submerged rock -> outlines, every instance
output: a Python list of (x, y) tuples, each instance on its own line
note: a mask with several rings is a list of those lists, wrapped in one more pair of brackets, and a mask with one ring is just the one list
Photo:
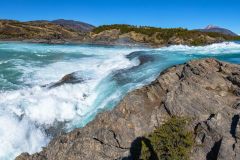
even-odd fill
[(133, 52), (126, 56), (126, 59), (127, 57), (130, 61), (131, 60), (135, 58), (138, 58), (140, 63), (139, 65), (142, 65), (149, 62), (153, 62), (154, 61), (154, 57), (151, 55), (146, 55), (144, 51), (135, 51), (137, 52)]
[(31, 155), (24, 153), (16, 158), (18, 160), (31, 160), (36, 159), (41, 160), (46, 159), (53, 160), (57, 159), (62, 160), (89, 159), (93, 160), (114, 159), (132, 159), (131, 150), (137, 139), (153, 131), (158, 126), (164, 123), (169, 117), (176, 116), (181, 116), (188, 117), (192, 119), (189, 129), (193, 131), (195, 135), (195, 145), (192, 151), (190, 159), (195, 160), (235, 160), (240, 159), (240, 145), (239, 141), (240, 129), (239, 114), (240, 116), (239, 104), (240, 98), (238, 92), (240, 88), (239, 84), (240, 66), (219, 61), (212, 59), (205, 59), (201, 60), (194, 60), (182, 65), (175, 66), (166, 70), (153, 82), (149, 85), (131, 92), (127, 95), (115, 109), (101, 113), (94, 120), (84, 127), (54, 138), (42, 152)]

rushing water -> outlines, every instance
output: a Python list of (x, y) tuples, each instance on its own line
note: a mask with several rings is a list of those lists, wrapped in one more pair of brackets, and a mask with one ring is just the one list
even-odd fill
[[(161, 71), (173, 65), (182, 63), (192, 59), (211, 57), (234, 63), (240, 63), (240, 44), (236, 42), (226, 42), (228, 43), (215, 44), (203, 47), (173, 46), (156, 49), (128, 47), (114, 47), (82, 45), (57, 45), (37, 44), (15, 43), (0, 43), (0, 159), (7, 160), (12, 159), (22, 152), (26, 152), (33, 153), (41, 150), (41, 147), (46, 146), (53, 136), (51, 129), (54, 128), (54, 132), (62, 130), (69, 131), (77, 127), (81, 127), (93, 119), (98, 112), (104, 110), (113, 108), (127, 92), (149, 83), (157, 77)], [(73, 72), (84, 81), (76, 84), (65, 84), (58, 87), (49, 89), (41, 86), (59, 81), (63, 76)]]

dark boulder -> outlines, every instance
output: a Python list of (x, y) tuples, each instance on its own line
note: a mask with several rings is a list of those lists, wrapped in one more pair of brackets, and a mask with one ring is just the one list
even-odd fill
[(65, 75), (62, 79), (57, 82), (46, 85), (41, 86), (44, 87), (45, 87), (49, 89), (55, 88), (65, 84), (72, 84), (81, 83), (85, 81), (86, 80), (78, 76), (76, 72), (73, 72), (73, 73)]

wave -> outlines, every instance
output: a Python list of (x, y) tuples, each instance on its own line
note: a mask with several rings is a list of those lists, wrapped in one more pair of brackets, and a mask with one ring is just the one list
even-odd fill
[(204, 46), (196, 46), (178, 45), (174, 45), (167, 47), (162, 47), (164, 48), (155, 49), (158, 51), (170, 51), (179, 52), (183, 52), (186, 54), (225, 54), (230, 52), (233, 53), (239, 53), (240, 51), (240, 44), (236, 42), (225, 42), (221, 43), (217, 43)]
[[(49, 54), (58, 53), (74, 53), (88, 55), (103, 55), (112, 54), (114, 51), (117, 55), (116, 51), (121, 54), (127, 54), (131, 52), (136, 51), (140, 49), (143, 50), (147, 48), (132, 47), (114, 46), (104, 46), (84, 45), (76, 45), (72, 44), (62, 45), (43, 44), (25, 43), (14, 43), (16, 42), (10, 43), (1, 43), (0, 41), (0, 49), (3, 51), (12, 51), (28, 53), (32, 53), (38, 56), (42, 56), (46, 55), (43, 53), (51, 53)], [(96, 52), (92, 52), (97, 48), (100, 49)]]
[[(41, 150), (41, 148), (47, 144), (53, 135), (50, 130), (54, 128), (67, 131), (75, 125), (79, 126), (84, 125), (91, 120), (92, 113), (97, 113), (104, 105), (97, 98), (104, 94), (99, 89), (99, 87), (107, 85), (101, 83), (109, 74), (123, 68), (129, 68), (138, 65), (139, 61), (130, 61), (124, 56), (133, 50), (131, 49), (99, 48), (92, 48), (80, 47), (79, 54), (85, 51), (97, 56), (66, 59), (62, 56), (58, 61), (53, 60), (50, 64), (38, 65), (38, 63), (25, 61), (23, 59), (15, 60), (11, 60), (11, 67), (18, 71), (21, 75), (18, 80), (22, 83), (22, 88), (14, 90), (2, 90), (0, 93), (0, 135), (0, 159), (13, 159), (14, 157), (22, 152), (26, 152), (33, 153)], [(59, 81), (63, 76), (76, 71), (76, 76), (84, 79), (84, 83), (70, 84), (64, 84), (50, 89), (42, 87), (41, 85)], [(67, 124), (59, 128), (57, 125), (61, 123)], [(68, 56), (71, 52), (63, 53)], [(5, 75), (6, 76), (12, 72), (10, 71)], [(55, 50), (54, 53), (56, 54), (59, 52)], [(99, 101), (98, 105), (95, 104)], [(75, 122), (78, 118), (79, 121)]]

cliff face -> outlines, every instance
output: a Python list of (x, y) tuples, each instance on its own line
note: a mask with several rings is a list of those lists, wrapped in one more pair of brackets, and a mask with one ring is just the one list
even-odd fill
[(221, 160), (235, 160), (240, 159), (240, 146), (239, 142), (240, 136), (240, 124), (239, 120), (240, 108), (240, 66), (217, 61), (213, 59), (204, 59), (192, 61), (182, 65), (175, 66), (165, 71), (153, 82), (149, 85), (131, 92), (127, 95), (115, 109), (101, 113), (91, 122), (85, 127), (60, 136), (54, 139), (42, 152), (31, 155), (24, 153), (15, 159), (20, 160), (31, 160), (36, 159), (41, 160), (45, 159), (54, 160), (56, 159), (61, 160), (90, 159), (94, 160), (119, 159), (133, 159), (132, 147), (136, 147), (138, 137), (143, 136), (153, 131), (155, 127), (160, 126), (170, 117), (175, 116), (181, 116), (188, 117), (192, 119), (189, 129), (194, 132), (195, 142), (190, 159), (195, 160), (212, 160), (216, 159)]

